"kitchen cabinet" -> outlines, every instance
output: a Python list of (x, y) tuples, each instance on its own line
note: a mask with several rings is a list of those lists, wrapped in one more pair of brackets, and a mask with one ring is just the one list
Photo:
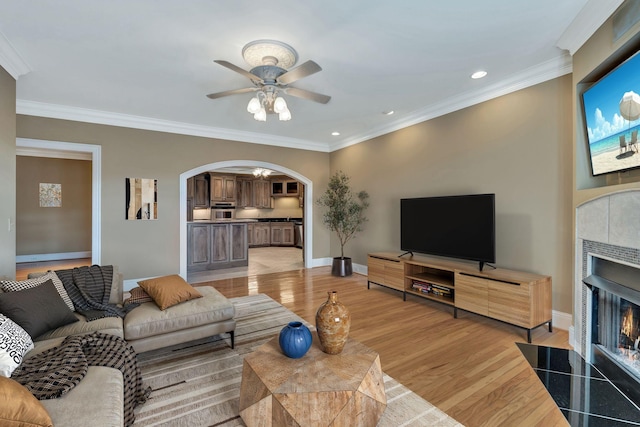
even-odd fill
[(197, 224), (193, 223), (187, 225), (187, 266), (188, 270), (205, 270), (210, 263), (211, 246), (210, 235), (210, 224)]
[(254, 207), (259, 209), (272, 208), (271, 187), (271, 182), (264, 180), (261, 179), (253, 181), (253, 187)]
[(230, 176), (210, 174), (210, 199), (212, 204), (216, 202), (236, 202), (236, 176)]
[(251, 207), (255, 207), (253, 194), (254, 194), (253, 188), (254, 188), (253, 180), (241, 178), (236, 179), (236, 207), (239, 208)]
[(210, 208), (209, 189), (210, 186), (209, 181), (209, 174), (199, 174), (193, 178), (193, 204), (194, 208)]
[(253, 242), (254, 240), (254, 223), (248, 223), (247, 226), (247, 245), (249, 248), (254, 246)]
[(297, 197), (299, 194), (299, 189), (300, 183), (294, 180), (273, 180), (271, 183), (271, 195), (274, 197), (287, 197), (285, 196), (293, 197)]
[(200, 271), (244, 266), (248, 265), (247, 223), (241, 222), (232, 222), (228, 223), (190, 223), (187, 227), (187, 263), (188, 271)]
[(271, 242), (271, 230), (270, 223), (266, 222), (260, 222), (256, 223), (253, 223), (252, 247), (270, 246)]
[(294, 246), (295, 239), (294, 238), (294, 222), (271, 222), (271, 246)]

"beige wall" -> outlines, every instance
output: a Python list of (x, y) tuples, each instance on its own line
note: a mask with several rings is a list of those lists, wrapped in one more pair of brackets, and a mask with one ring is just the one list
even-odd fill
[[(17, 137), (100, 145), (102, 150), (102, 224), (102, 264), (117, 264), (127, 279), (177, 273), (179, 269), (179, 175), (189, 170), (217, 162), (231, 160), (245, 160), (262, 161), (279, 165), (297, 172), (311, 180), (319, 192), (326, 186), (329, 173), (329, 154), (324, 153), (180, 135), (19, 115), (17, 119)], [(124, 184), (126, 176), (158, 179), (158, 221), (125, 221), (124, 216)], [(314, 215), (313, 258), (329, 257), (329, 236), (322, 227), (319, 215)]]
[(15, 176), (16, 170), (16, 147), (15, 143), (16, 137), (16, 80), (0, 66), (0, 202), (0, 277), (15, 279), (15, 259), (16, 251), (15, 247), (16, 235), (15, 231), (16, 193), (16, 180)]
[[(364, 231), (344, 248), (356, 263), (365, 264), (368, 251), (400, 250), (399, 199), (405, 197), (413, 197), (478, 193), (496, 193), (496, 214), (497, 266), (551, 275), (553, 279), (553, 308), (562, 312), (572, 313), (572, 272), (571, 193), (572, 135), (571, 76), (565, 76), (344, 149), (331, 153), (331, 171), (344, 170), (350, 177), (354, 189), (369, 191), (371, 205), (367, 215), (369, 220)], [(339, 248), (335, 238), (332, 242), (333, 253), (337, 255)]]
[[(56, 254), (91, 251), (91, 161), (79, 160), (17, 156), (16, 161), (16, 210), (17, 214), (16, 229), (16, 255)], [(52, 183), (61, 184), (62, 192), (62, 207), (39, 207), (39, 183)]]

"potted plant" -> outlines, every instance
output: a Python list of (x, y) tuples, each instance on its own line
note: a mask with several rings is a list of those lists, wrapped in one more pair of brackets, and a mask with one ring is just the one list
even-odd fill
[(332, 275), (339, 276), (348, 276), (352, 274), (352, 266), (351, 257), (344, 257), (344, 245), (363, 229), (363, 224), (368, 220), (363, 213), (369, 205), (368, 200), (369, 196), (366, 191), (361, 191), (356, 194), (352, 191), (349, 185), (350, 178), (342, 171), (338, 171), (330, 178), (327, 189), (323, 195), (317, 200), (317, 204), (326, 208), (323, 217), (323, 221), (330, 231), (335, 231), (340, 242), (341, 250), (340, 257), (333, 257)]

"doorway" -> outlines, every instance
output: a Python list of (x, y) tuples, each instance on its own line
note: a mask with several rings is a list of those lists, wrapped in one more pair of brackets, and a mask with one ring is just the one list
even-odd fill
[(205, 172), (220, 170), (226, 170), (239, 167), (262, 168), (270, 169), (275, 173), (284, 175), (293, 178), (304, 185), (303, 217), (305, 224), (303, 232), (304, 245), (302, 249), (304, 256), (304, 267), (309, 269), (312, 265), (312, 214), (313, 186), (311, 180), (295, 171), (279, 165), (266, 162), (243, 160), (233, 160), (213, 163), (201, 166), (185, 172), (180, 175), (180, 276), (187, 278), (187, 179)]
[(45, 157), (88, 160), (91, 161), (91, 207), (92, 211), (91, 216), (91, 253), (90, 255), (92, 264), (100, 264), (101, 258), (101, 202), (100, 198), (101, 190), (101, 146), (95, 145), (23, 138), (16, 138), (16, 155), (23, 156)]

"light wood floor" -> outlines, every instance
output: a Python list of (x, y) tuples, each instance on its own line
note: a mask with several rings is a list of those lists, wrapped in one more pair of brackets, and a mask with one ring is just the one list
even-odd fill
[[(372, 348), (380, 354), (383, 370), (394, 378), (468, 427), (483, 426), (567, 426), (567, 422), (514, 343), (526, 341), (526, 331), (503, 323), (461, 311), (457, 320), (453, 318), (452, 308), (409, 295), (404, 303), (400, 292), (373, 285), (368, 291), (366, 277), (356, 274), (347, 278), (338, 278), (331, 276), (329, 267), (322, 267), (226, 279), (200, 283), (195, 286), (211, 285), (228, 297), (235, 297), (265, 293), (314, 325), (316, 309), (326, 300), (328, 291), (338, 291), (339, 298), (350, 310), (352, 317), (351, 336)], [(545, 326), (532, 331), (533, 344), (569, 348), (567, 331), (557, 330), (550, 334)], [(89, 259), (52, 263), (30, 263), (17, 266), (17, 278), (22, 281), (30, 271), (65, 268), (91, 264)]]
[(91, 258), (85, 258), (81, 259), (73, 259), (58, 261), (46, 261), (23, 263), (16, 263), (16, 280), (23, 280), (27, 279), (28, 274), (35, 272), (41, 272), (51, 270), (57, 270), (68, 269), (81, 266), (87, 266), (91, 265)]
[[(373, 285), (368, 291), (366, 277), (355, 274), (348, 278), (332, 278), (329, 267), (323, 267), (240, 278), (229, 279), (197, 284), (213, 286), (229, 298), (263, 293), (268, 295), (313, 324), (317, 307), (326, 300), (328, 291), (336, 290), (341, 301), (350, 309), (352, 320), (350, 336), (379, 352), (384, 371), (467, 426), (545, 426), (568, 425), (562, 414), (516, 346), (515, 342), (526, 342), (526, 330), (464, 312), (459, 312), (459, 319), (453, 319), (452, 308), (409, 295), (404, 303), (399, 292)], [(533, 343), (550, 346), (568, 348), (568, 332), (556, 329), (552, 334), (544, 326), (532, 332)]]

